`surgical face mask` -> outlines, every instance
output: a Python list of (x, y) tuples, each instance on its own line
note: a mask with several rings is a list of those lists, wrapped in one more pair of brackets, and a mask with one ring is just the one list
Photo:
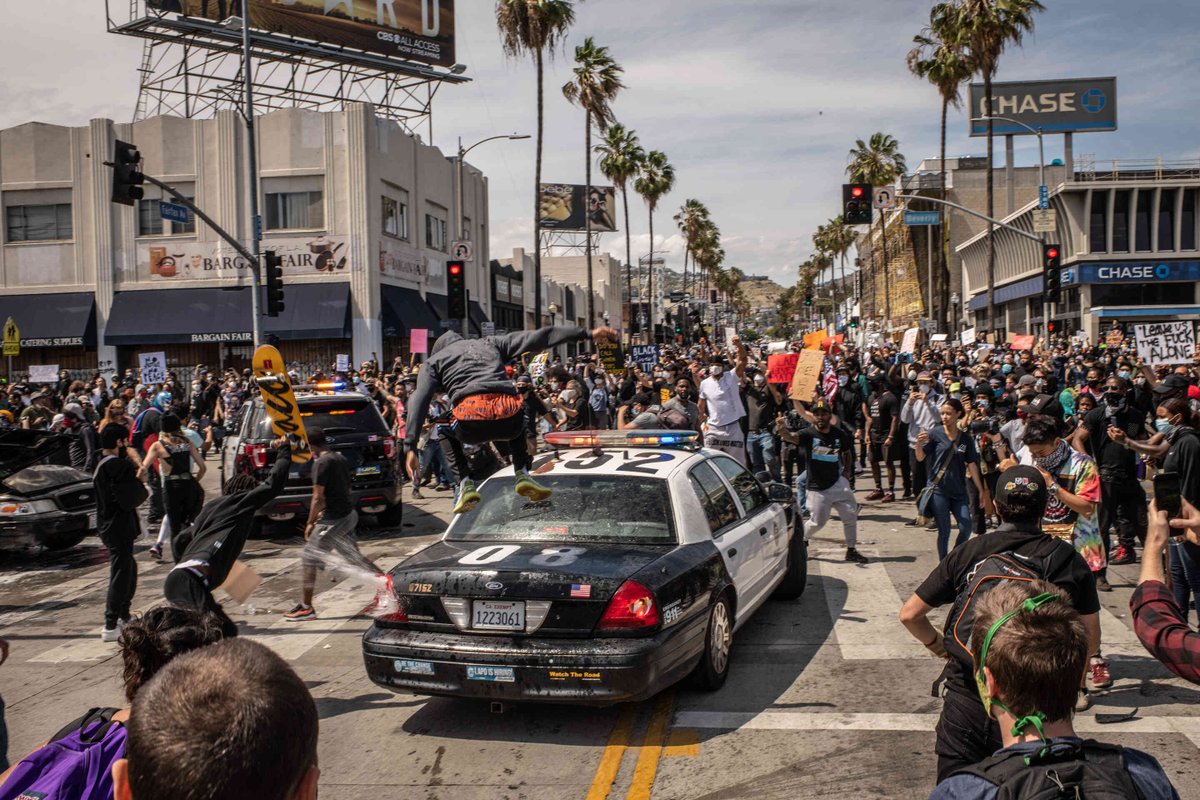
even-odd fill
[(1171, 423), (1169, 419), (1163, 418), (1155, 418), (1154, 425), (1157, 430), (1169, 436), (1176, 426)]
[(907, 374), (907, 379), (911, 381), (915, 380), (917, 376), (917, 372), (914, 370), (909, 370)]
[(841, 387), (844, 387), (848, 385), (849, 381), (849, 376), (842, 375), (837, 378), (838, 385)]
[(989, 404), (987, 399), (983, 397), (980, 397), (975, 400), (977, 406), (982, 410), (986, 410), (988, 408)]
[(932, 390), (932, 386), (929, 384), (919, 384), (919, 391), (923, 394), (928, 395)]
[(1139, 376), (1134, 379), (1134, 384), (1139, 387), (1144, 386), (1146, 382), (1146, 380), (1143, 376)]
[(759, 374), (754, 377), (754, 384), (759, 387), (764, 386), (766, 382), (765, 378)]
[(723, 367), (719, 365), (714, 365), (709, 367), (709, 373), (710, 377), (716, 378), (720, 378), (723, 373)]
[(1006, 375), (1012, 372), (1014, 366), (1010, 364), (1005, 364), (1001, 366), (1001, 371)]
[(1118, 376), (1128, 381), (1131, 377), (1130, 371), (1126, 370), (1122, 370), (1118, 372)]
[(1046, 381), (1041, 379), (1036, 380), (1034, 385), (1036, 390), (1040, 393), (1046, 386)]

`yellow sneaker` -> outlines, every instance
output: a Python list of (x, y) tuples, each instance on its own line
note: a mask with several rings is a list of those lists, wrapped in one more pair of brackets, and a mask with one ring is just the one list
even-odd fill
[(471, 512), (481, 500), (481, 496), (477, 491), (473, 481), (469, 479), (464, 479), (460, 485), (457, 501), (453, 509), (453, 514), (462, 514)]
[(547, 499), (552, 495), (552, 490), (536, 482), (528, 473), (520, 472), (517, 476), (517, 480), (515, 488), (516, 493), (536, 503)]

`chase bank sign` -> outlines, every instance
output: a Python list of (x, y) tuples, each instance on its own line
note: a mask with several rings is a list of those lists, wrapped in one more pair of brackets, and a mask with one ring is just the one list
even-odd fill
[(1091, 284), (1165, 282), (1183, 282), (1200, 280), (1200, 261), (1175, 261), (1171, 262), (1103, 262), (1076, 264), (1070, 270), (1070, 279), (1064, 282)]
[[(981, 84), (970, 84), (970, 107), (974, 118), (987, 116), (1006, 117), (1047, 133), (1062, 133), (1078, 131), (1113, 131), (1117, 129), (1117, 95), (1116, 78), (1100, 78), (994, 83), (990, 110)], [(996, 119), (991, 123), (995, 135), (1034, 135), (1028, 129), (1004, 119)], [(986, 136), (987, 122), (973, 120), (969, 122), (971, 136)]]

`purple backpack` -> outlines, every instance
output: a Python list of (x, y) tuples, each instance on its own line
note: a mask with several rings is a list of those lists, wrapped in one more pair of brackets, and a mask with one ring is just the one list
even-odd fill
[(16, 766), (0, 790), (0, 800), (109, 800), (113, 795), (112, 764), (125, 755), (126, 730), (122, 723), (111, 721), (118, 708), (97, 708), (91, 710), (79, 721), (58, 733), (51, 742), (29, 755)]

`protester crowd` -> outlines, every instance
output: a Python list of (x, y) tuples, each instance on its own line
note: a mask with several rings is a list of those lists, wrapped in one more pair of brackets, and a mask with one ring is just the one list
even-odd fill
[[(1110, 592), (1108, 567), (1141, 561), (1141, 577), (1131, 602), (1135, 631), (1148, 650), (1173, 673), (1200, 684), (1200, 636), (1188, 623), (1200, 602), (1200, 361), (1174, 365), (1145, 365), (1131, 345), (1040, 339), (1027, 351), (992, 345), (917, 348), (908, 353), (889, 343), (858, 347), (830, 339), (821, 344), (819, 375), (793, 376), (801, 342), (748, 346), (736, 337), (723, 345), (663, 345), (639, 362), (572, 347), (576, 354), (504, 352), (505, 394), (516, 391), (523, 434), (470, 444), (449, 440), (456, 393), (425, 377), (416, 361), (292, 375), (294, 382), (334, 382), (372, 398), (400, 443), (413, 498), (425, 487), (462, 496), (503, 463), (524, 465), (548, 430), (667, 429), (695, 431), (706, 446), (727, 452), (766, 480), (785, 481), (794, 488), (807, 540), (838, 516), (850, 563), (868, 562), (857, 549), (857, 519), (865, 504), (896, 505), (915, 534), (928, 530), (939, 564), (903, 607), (900, 621), (931, 653), (947, 661), (939, 689), (943, 702), (937, 737), (939, 798), (992, 798), (1002, 783), (1033, 793), (1051, 774), (1087, 785), (1119, 786), (1125, 797), (1178, 797), (1155, 759), (1144, 753), (1081, 740), (1070, 720), (1114, 681), (1104, 652), (1098, 592)], [(114, 564), (103, 637), (123, 649), (131, 709), (94, 710), (60, 735), (120, 727), (123, 756), (112, 791), (119, 797), (188, 797), (179, 787), (154, 787), (161, 752), (190, 753), (214, 733), (185, 716), (172, 722), (156, 711), (155, 695), (179, 691), (179, 713), (204, 700), (188, 681), (219, 681), (233, 716), (240, 696), (263, 688), (245, 676), (275, 674), (267, 703), (247, 725), (284, 725), (303, 734), (276, 768), (285, 797), (314, 795), (316, 722), (306, 690), (279, 659), (246, 642), (211, 643), (237, 633), (208, 593), (209, 555), (180, 580), (173, 606), (131, 620), (128, 606), (136, 580), (131, 539), (116, 539), (100, 531)], [(0, 391), (0, 426), (53, 430), (72, 436), (71, 458), (120, 509), (101, 509), (101, 517), (132, 513), (145, 498), (158, 559), (168, 538), (177, 563), (187, 548), (205, 500), (199, 485), (206, 461), (256, 392), (248, 370), (219, 375), (200, 367), (156, 385), (142, 385), (134, 374), (37, 386), (19, 382)], [(267, 487), (227, 486), (240, 515)], [(168, 648), (145, 645), (170, 619), (184, 630)], [(1149, 499), (1142, 484), (1158, 474), (1179, 496)], [(951, 608), (944, 630), (933, 627), (927, 615), (938, 606)], [(311, 580), (306, 577), (306, 596), (291, 618), (310, 616)], [(308, 524), (330, 532), (337, 524), (314, 516)], [(145, 496), (116, 489), (145, 481)], [(153, 649), (154, 665), (129, 665)]]

